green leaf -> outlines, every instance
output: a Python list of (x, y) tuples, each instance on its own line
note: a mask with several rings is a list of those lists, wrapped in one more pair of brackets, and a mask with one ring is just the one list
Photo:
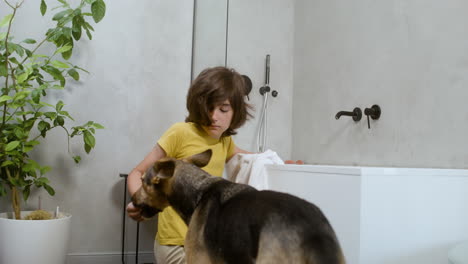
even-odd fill
[(40, 11), (42, 15), (43, 16), (44, 16), (47, 10), (47, 6), (44, 0), (41, 0)]
[(49, 123), (45, 121), (40, 121), (38, 124), (38, 129), (41, 133), (41, 136), (45, 137), (46, 133), (51, 127)]
[(95, 138), (92, 133), (86, 130), (85, 130), (83, 134), (84, 138), (84, 140), (85, 144), (90, 146), (92, 149), (95, 145)]
[(106, 10), (106, 6), (103, 0), (97, 0), (91, 5), (91, 9), (94, 21), (97, 23), (100, 22), (105, 15)]
[(45, 116), (50, 119), (55, 119), (55, 118), (57, 115), (57, 113), (53, 112), (47, 112), (43, 114), (45, 115)]
[[(42, 176), (43, 175), (50, 171), (51, 171), (51, 167), (47, 166), (43, 166), (45, 167), (40, 168), (40, 172)], [(46, 183), (50, 182), (48, 180), (47, 179)], [(44, 179), (46, 179), (45, 177)]]
[(12, 63), (19, 65), (19, 63), (15, 57), (11, 57), (10, 60)]
[(5, 38), (7, 34), (7, 32), (0, 32), (0, 40), (6, 39)]
[(89, 22), (84, 21), (84, 24), (83, 24), (86, 29), (88, 29), (92, 31), (94, 31), (94, 29), (91, 24), (87, 23)]
[(31, 146), (23, 146), (23, 152), (26, 153), (34, 149), (33, 148), (32, 146)]
[(35, 184), (38, 186), (43, 186), (45, 184), (49, 183), (49, 180), (48, 179), (44, 177), (41, 177), (35, 180)]
[(33, 148), (34, 150), (34, 146), (41, 144), (40, 143), (39, 141), (31, 140), (33, 141), (26, 142), (23, 147), (23, 152), (28, 152), (32, 150)]
[(27, 90), (22, 90), (24, 91), (21, 91), (15, 94), (14, 99), (15, 101), (19, 101), (27, 97), (31, 92)]
[(74, 38), (74, 39), (78, 41), (81, 37), (82, 33), (82, 26), (84, 19), (79, 15), (78, 15), (74, 17), (72, 21), (72, 34)]
[(8, 75), (8, 71), (5, 65), (6, 64), (1, 63), (0, 66), (0, 76), (6, 77)]
[(0, 97), (0, 103), (13, 99), (12, 97), (7, 95), (4, 95)]
[(64, 104), (63, 101), (59, 100), (56, 105), (55, 108), (58, 112), (59, 111), (63, 108)]
[(61, 71), (56, 68), (49, 65), (45, 66), (43, 66), (42, 69), (51, 75), (55, 80), (59, 80), (61, 86), (65, 86), (65, 79), (63, 76)]
[(70, 10), (66, 10), (62, 11), (58, 13), (53, 16), (52, 20), (57, 21), (61, 19), (66, 15), (70, 13)]
[(50, 194), (48, 195), (54, 196), (55, 194), (55, 193), (54, 189), (50, 186), (46, 184), (45, 183), (43, 187), (45, 188), (45, 190)]
[(55, 60), (51, 62), (52, 65), (57, 68), (69, 68), (71, 67), (67, 64), (63, 62), (56, 60)]
[(105, 127), (98, 123), (93, 123), (93, 126), (97, 129), (104, 129)]
[(5, 161), (1, 164), (1, 167), (5, 167), (9, 165), (13, 165), (15, 163), (10, 160), (7, 160)]
[(22, 42), (29, 44), (35, 44), (36, 42), (36, 40), (28, 38), (28, 39), (23, 40)]
[(26, 142), (25, 145), (32, 146), (39, 145), (40, 143), (41, 142), (34, 140), (33, 140)]
[(41, 90), (37, 89), (35, 89), (34, 91), (33, 89), (32, 95), (32, 99), (34, 103), (39, 104), (41, 95)]
[(27, 201), (28, 197), (29, 199), (30, 191), (30, 185), (27, 185), (23, 190), (23, 197), (24, 201)]
[(21, 74), (17, 77), (17, 83), (20, 84), (24, 82), (27, 78), (29, 74), (26, 72), (25, 72)]
[(86, 29), (86, 33), (90, 41), (91, 39), (92, 41), (92, 36), (89, 30), (89, 29), (86, 28), (85, 31)]
[(79, 81), (80, 76), (78, 72), (79, 71), (77, 71), (74, 69), (70, 69), (68, 72), (68, 73), (75, 81)]
[(65, 52), (61, 53), (62, 57), (64, 60), (68, 60), (70, 59), (72, 55), (73, 49), (71, 49)]
[(2, 18), (1, 22), (0, 20), (0, 27), (3, 27), (9, 24), (9, 23), (12, 18), (13, 14), (9, 14)]
[(45, 102), (40, 102), (39, 104), (43, 106), (45, 106), (53, 108), (54, 106)]
[(74, 156), (73, 158), (76, 164), (77, 164), (81, 161), (81, 157), (79, 156)]
[(89, 154), (92, 148), (88, 145), (86, 144), (85, 143), (84, 148), (87, 154)]
[(73, 117), (66, 111), (59, 111), (59, 115), (60, 114), (67, 117), (72, 120), (74, 121)]
[(14, 132), (15, 136), (19, 139), (22, 139), (25, 135), (24, 130), (20, 127), (16, 127), (14, 130)]
[(80, 70), (89, 74), (89, 73), (90, 72), (85, 69), (78, 66), (75, 66), (75, 68)]
[(55, 85), (51, 87), (52, 89), (59, 90), (63, 90), (64, 88), (64, 87), (59, 85)]
[(57, 117), (54, 121), (54, 125), (59, 126), (63, 126), (64, 124), (64, 118), (61, 116), (57, 116)]
[(18, 141), (14, 141), (10, 142), (6, 145), (5, 150), (6, 151), (10, 151), (14, 149), (19, 146), (20, 142)]
[(19, 186), (18, 180), (16, 178), (12, 178), (11, 180), (10, 178), (10, 183), (14, 186)]
[(66, 52), (73, 48), (74, 47), (70, 45), (66, 45), (64, 46), (63, 46), (56, 50), (55, 54), (62, 53)]
[(24, 48), (19, 45), (14, 43), (8, 42), (7, 44), (9, 48), (13, 51), (14, 51), (19, 55), (22, 57), (24, 54)]
[(31, 57), (33, 55), (31, 50), (25, 48), (25, 50), (27, 57)]

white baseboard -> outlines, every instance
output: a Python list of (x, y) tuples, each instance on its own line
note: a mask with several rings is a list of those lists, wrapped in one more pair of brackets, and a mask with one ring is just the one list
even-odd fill
[[(68, 254), (67, 259), (67, 264), (128, 264), (135, 264), (135, 253), (126, 253), (124, 259), (124, 263), (122, 261), (121, 253), (110, 252), (112, 253), (76, 253)], [(138, 264), (144, 264), (148, 263), (155, 264), (153, 252), (139, 252), (138, 256)]]

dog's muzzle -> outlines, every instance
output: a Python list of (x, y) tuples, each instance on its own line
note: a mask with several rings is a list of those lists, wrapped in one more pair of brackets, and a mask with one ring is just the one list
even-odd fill
[(158, 213), (162, 211), (158, 209), (151, 207), (145, 203), (139, 203), (134, 195), (131, 200), (132, 200), (133, 205), (141, 210), (141, 216), (144, 218), (148, 219), (154, 216)]
[(143, 218), (151, 218), (157, 214), (158, 213), (162, 211), (157, 209), (156, 209), (149, 206), (145, 204), (141, 205), (135, 205), (136, 207), (141, 209), (141, 214)]

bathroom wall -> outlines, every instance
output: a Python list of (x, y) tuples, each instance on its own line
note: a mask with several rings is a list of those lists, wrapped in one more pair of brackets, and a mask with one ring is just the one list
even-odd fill
[(238, 135), (234, 136), (235, 142), (239, 147), (252, 152), (258, 152), (257, 145), (257, 135), (263, 104), (263, 98), (259, 92), (259, 88), (265, 84), (265, 63), (266, 55), (270, 54), (271, 60), (270, 85), (272, 89), (277, 91), (279, 95), (275, 98), (270, 97), (268, 104), (268, 131), (266, 149), (271, 149), (275, 151), (284, 159), (289, 159), (291, 155), (292, 101), (293, 52), (294, 6), (294, 1), (269, 0), (234, 0), (196, 0), (196, 10), (193, 61), (194, 78), (204, 68), (222, 65), (226, 65), (251, 78), (253, 85), (249, 103), (253, 105), (254, 109), (253, 113), (254, 117), (238, 130)]
[[(462, 0), (446, 1), (409, 1), (405, 0), (377, 1), (360, 0), (356, 1), (343, 1), (337, 0), (317, 1), (297, 0), (295, 13), (293, 121), (292, 152), (294, 158), (302, 158), (312, 164), (412, 167), (467, 168), (468, 153), (466, 135), (468, 127), (468, 109), (465, 102), (468, 97), (468, 19), (466, 15), (468, 3)], [(381, 120), (371, 122), (371, 129), (367, 128), (367, 120), (356, 123), (347, 116), (335, 121), (335, 114), (342, 110), (350, 111), (355, 107), (366, 108), (378, 103), (382, 109)]]
[(196, 0), (195, 2), (193, 43), (192, 58), (192, 79), (196, 78), (200, 72), (206, 68), (216, 66), (224, 66), (226, 62), (226, 42), (227, 34), (228, 12), (228, 0)]
[(287, 159), (291, 158), (292, 98), (293, 59), (294, 23), (294, 1), (274, 0), (237, 0), (229, 2), (229, 15), (227, 49), (227, 66), (232, 67), (251, 78), (253, 83), (253, 88), (250, 96), (250, 103), (255, 106), (254, 118), (241, 128), (235, 140), (240, 147), (251, 151), (256, 151), (256, 137), (263, 100), (258, 89), (265, 84), (265, 58), (268, 53), (271, 57), (270, 82), (271, 89), (278, 91), (278, 96), (274, 98), (270, 96), (268, 106), (268, 132), (266, 149), (271, 149), (277, 152), (280, 157)]
[[(52, 171), (48, 174), (56, 193), (55, 197), (50, 197), (43, 191), (33, 193), (25, 208), (36, 208), (40, 194), (44, 209), (53, 209), (57, 206), (73, 215), (70, 263), (117, 263), (120, 259), (123, 195), (123, 182), (118, 173), (128, 173), (151, 149), (161, 134), (175, 121), (183, 121), (185, 117), (185, 96), (190, 82), (191, 62), (193, 0), (161, 1), (143, 0), (137, 2), (114, 0), (107, 2), (106, 17), (96, 27), (92, 41), (85, 39), (75, 46), (72, 62), (88, 70), (90, 74), (82, 73), (80, 82), (70, 81), (66, 91), (53, 95), (62, 98), (66, 104), (65, 108), (72, 114), (78, 125), (91, 119), (107, 127), (96, 134), (96, 148), (87, 156), (80, 141), (72, 141), (71, 150), (75, 153), (82, 154), (82, 163), (76, 166), (67, 153), (67, 143), (65, 135), (59, 130), (53, 131), (33, 155), (52, 167)], [(40, 1), (25, 1), (18, 17), (16, 29), (21, 34), (38, 36), (47, 23), (29, 23), (28, 17), (40, 18), (39, 7)], [(155, 228), (155, 221), (142, 224), (140, 232), (140, 252), (146, 252), (151, 259)], [(128, 219), (127, 251), (134, 251), (135, 223)], [(3, 197), (0, 201), (0, 211), (11, 210)], [(59, 2), (48, 1), (50, 11)]]

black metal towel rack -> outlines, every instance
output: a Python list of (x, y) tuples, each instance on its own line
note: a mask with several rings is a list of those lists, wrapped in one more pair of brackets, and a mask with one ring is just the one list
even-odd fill
[[(122, 225), (122, 241), (121, 256), (122, 264), (125, 264), (125, 241), (126, 221), (126, 216), (127, 196), (127, 182), (128, 174), (122, 174), (122, 172), (119, 176), (124, 178), (124, 193), (122, 219), (123, 224)], [(135, 263), (138, 264), (139, 246), (139, 232), (140, 222), (137, 222), (136, 240), (135, 259)]]

